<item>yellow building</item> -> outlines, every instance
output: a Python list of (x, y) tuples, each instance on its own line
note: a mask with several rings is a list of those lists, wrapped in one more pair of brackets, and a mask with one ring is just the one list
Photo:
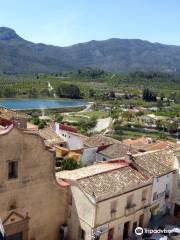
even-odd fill
[(113, 163), (101, 163), (87, 167), (71, 171), (65, 171), (57, 174), (57, 178), (69, 184), (69, 192), (71, 200), (69, 201), (68, 224), (68, 239), (71, 240), (92, 240), (92, 237), (99, 234), (100, 236), (100, 240), (111, 240), (109, 239), (118, 240), (125, 239), (134, 233), (135, 228), (138, 226), (147, 226), (150, 217), (150, 213), (149, 209), (151, 196), (152, 182), (152, 178), (147, 178), (132, 168), (125, 161), (116, 161)]
[(56, 144), (55, 149), (57, 159), (58, 158), (64, 158), (66, 157), (74, 159), (76, 162), (80, 163), (81, 159), (81, 150), (71, 150), (65, 147), (57, 146)]

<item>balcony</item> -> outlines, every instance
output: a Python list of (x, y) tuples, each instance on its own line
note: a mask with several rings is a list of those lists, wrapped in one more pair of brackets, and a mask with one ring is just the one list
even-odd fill
[(127, 216), (132, 214), (136, 211), (135, 207), (136, 209), (136, 204), (129, 204), (131, 205), (127, 205), (125, 208), (125, 215)]

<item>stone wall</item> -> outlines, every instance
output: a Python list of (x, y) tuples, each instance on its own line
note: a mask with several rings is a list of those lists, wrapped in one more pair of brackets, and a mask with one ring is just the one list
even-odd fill
[[(57, 240), (58, 238), (60, 225), (66, 222), (66, 202), (67, 194), (66, 189), (59, 186), (55, 180), (54, 171), (54, 158), (52, 153), (45, 149), (42, 139), (37, 135), (26, 133), (19, 129), (13, 128), (10, 132), (4, 135), (0, 136), (0, 217), (3, 222), (8, 235), (23, 231), (23, 240), (29, 239), (30, 240)], [(8, 168), (10, 161), (17, 161), (17, 178), (12, 179), (8, 179)]]

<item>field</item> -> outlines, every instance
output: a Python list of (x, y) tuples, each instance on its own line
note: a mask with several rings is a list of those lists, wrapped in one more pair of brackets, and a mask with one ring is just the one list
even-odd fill
[[(82, 118), (85, 121), (90, 121), (87, 119), (96, 119), (105, 118), (110, 116), (115, 119), (123, 115), (123, 109), (128, 109), (140, 107), (147, 109), (146, 114), (151, 113), (149, 109), (153, 107), (158, 109), (152, 114), (168, 117), (172, 121), (180, 117), (180, 75), (164, 73), (150, 73), (138, 72), (126, 74), (108, 73), (100, 70), (88, 69), (85, 69), (72, 72), (53, 74), (21, 75), (0, 75), (0, 98), (48, 98), (52, 99), (57, 98), (69, 98), (78, 99), (80, 98), (90, 102), (94, 102), (93, 111), (87, 112), (80, 112), (64, 116), (64, 121), (75, 123), (81, 122)], [(175, 136), (169, 136), (158, 130), (150, 132), (136, 131), (131, 129), (127, 130), (123, 129), (120, 133), (112, 133), (115, 138), (126, 138), (144, 136), (144, 135), (153, 136), (159, 139), (168, 139), (173, 140)], [(152, 96), (156, 96), (156, 99), (161, 99), (155, 101), (150, 99), (150, 100), (144, 98), (144, 92), (147, 88)]]

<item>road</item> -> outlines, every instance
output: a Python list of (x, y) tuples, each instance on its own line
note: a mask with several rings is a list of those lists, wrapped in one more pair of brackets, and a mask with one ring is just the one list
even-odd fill
[[(49, 92), (52, 92), (53, 90), (53, 88), (50, 82), (48, 80), (48, 88)], [(53, 96), (56, 98), (57, 97), (55, 93), (53, 93)]]
[(96, 127), (91, 131), (94, 132), (99, 133), (103, 131), (108, 129), (110, 127), (112, 120), (109, 116), (108, 118), (104, 118), (100, 119), (97, 120), (97, 124)]

